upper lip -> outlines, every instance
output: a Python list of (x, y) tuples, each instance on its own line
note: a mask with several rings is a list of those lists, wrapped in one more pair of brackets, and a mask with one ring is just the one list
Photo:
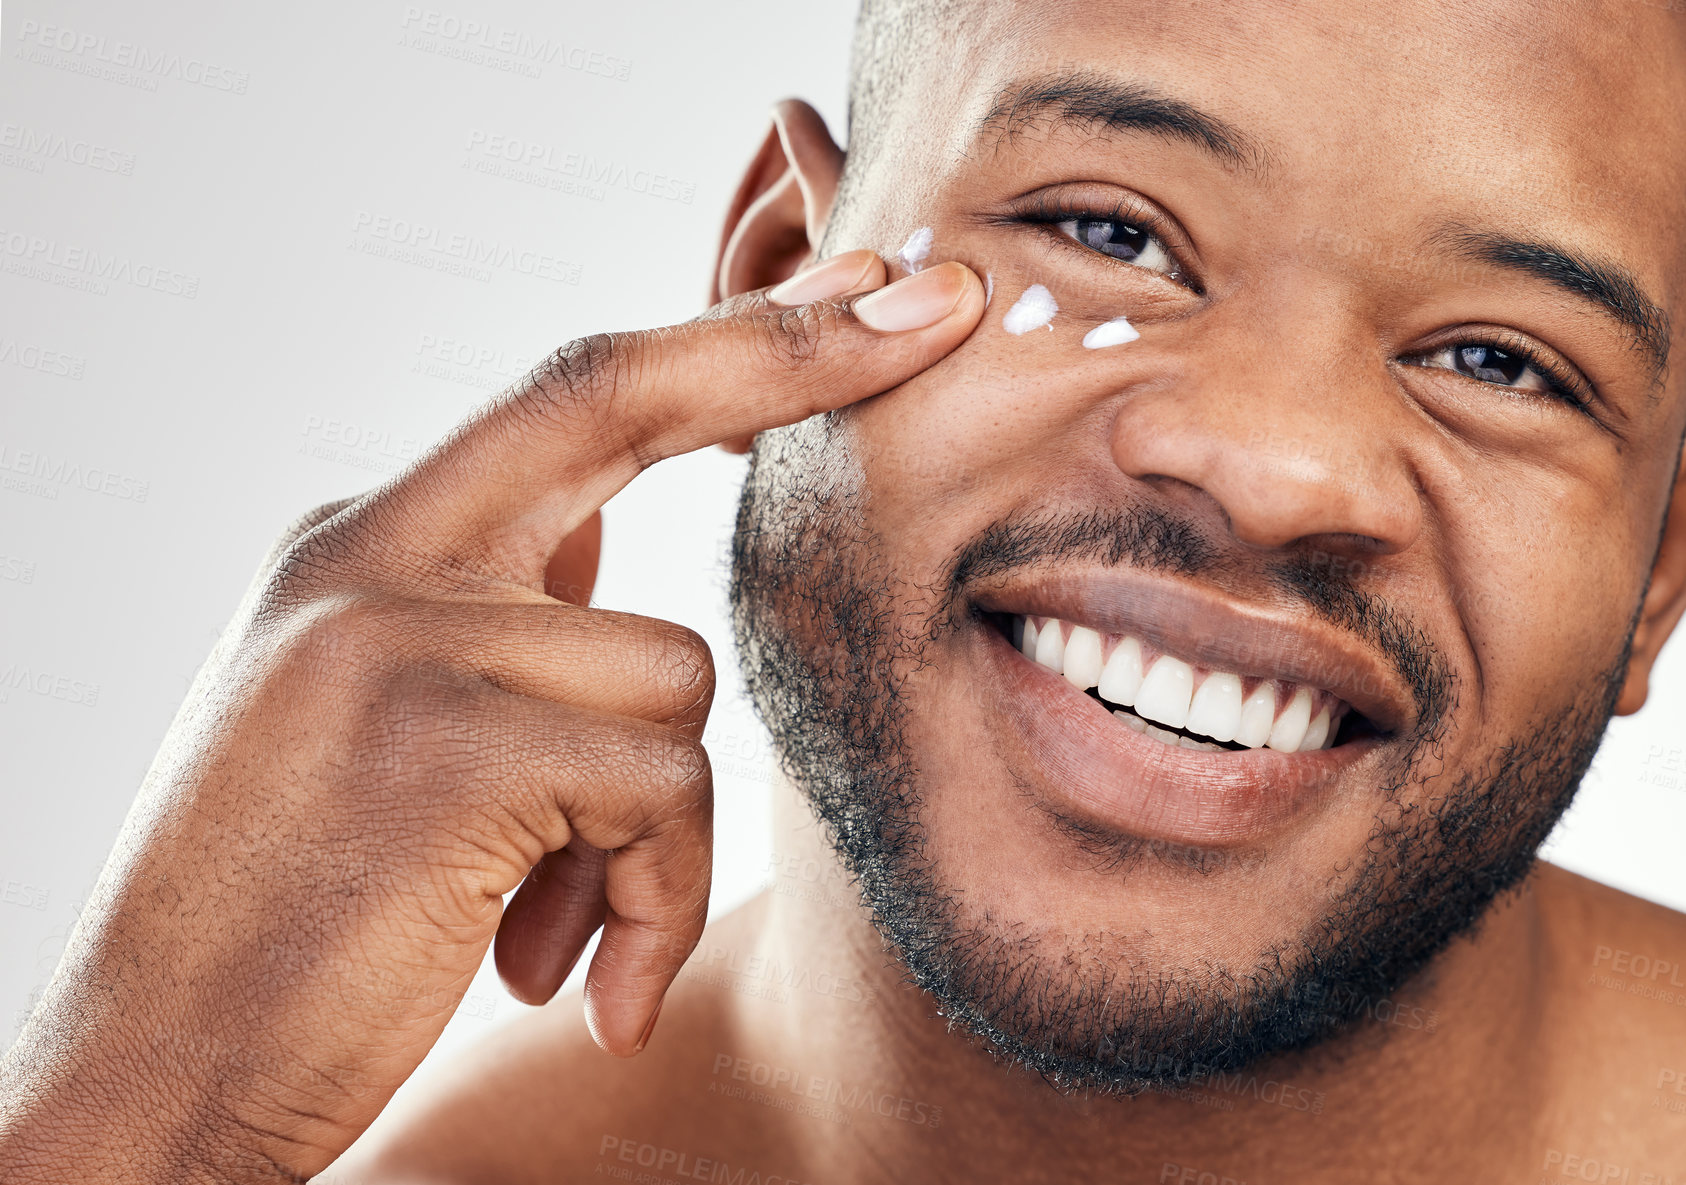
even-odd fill
[(1131, 634), (1186, 662), (1249, 677), (1289, 680), (1325, 690), (1345, 701), (1383, 735), (1396, 735), (1415, 723), (1414, 697), (1398, 671), (1352, 634), (1305, 614), (1276, 607), (1241, 603), (1215, 591), (1159, 574), (1111, 570), (1102, 574), (1070, 573), (1005, 576), (971, 592), (973, 602), (987, 612), (1053, 617), (1109, 634)]

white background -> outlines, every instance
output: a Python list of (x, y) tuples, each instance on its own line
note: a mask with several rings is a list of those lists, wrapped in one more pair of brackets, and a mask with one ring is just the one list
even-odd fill
[[(147, 6), (13, 1), (0, 17), (0, 740), (0, 1044), (7, 1044), (48, 977), (162, 734), (272, 537), (301, 510), (374, 485), (547, 350), (584, 332), (675, 322), (701, 311), (724, 208), (778, 98), (797, 93), (816, 103), (841, 135), (852, 5), (774, 2), (345, 4)], [(768, 876), (770, 760), (732, 667), (723, 564), (742, 460), (711, 451), (658, 466), (609, 505), (599, 602), (680, 621), (704, 633), (721, 661), (722, 685), (707, 739), (717, 762), (717, 913), (744, 901)], [(1553, 860), (1627, 890), (1686, 909), (1679, 836), (1686, 834), (1686, 645), (1667, 652), (1645, 712), (1617, 724), (1576, 806), (1547, 846)], [(444, 274), (439, 251), (416, 252), (435, 267), (371, 252), (395, 246), (385, 219), (546, 256), (556, 280), (493, 266), (484, 277)], [(520, 1011), (485, 968), (441, 1046), (459, 1046)], [(195, 292), (190, 298), (110, 276), (101, 292), (76, 289), (75, 251)], [(493, 136), (542, 154), (524, 178), (485, 173)], [(112, 65), (121, 41), (166, 64), (162, 73)], [(62, 30), (48, 49), (24, 33), (29, 22)]]

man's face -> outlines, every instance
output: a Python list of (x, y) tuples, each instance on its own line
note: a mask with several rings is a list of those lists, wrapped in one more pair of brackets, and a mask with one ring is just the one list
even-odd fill
[[(918, 227), (932, 228), (931, 260), (959, 259), (989, 277), (994, 299), (972, 339), (910, 384), (830, 419), (762, 437), (745, 495), (734, 570), (746, 674), (778, 742), (920, 984), (996, 1048), (1067, 1083), (1127, 1087), (1182, 1078), (1318, 1039), (1404, 980), (1522, 872), (1586, 768), (1616, 699), (1682, 436), (1680, 385), (1659, 368), (1683, 259), (1686, 17), (1645, 6), (1268, 3), (978, 5), (905, 92), (850, 178), (827, 245), (897, 247)], [(1049, 327), (1009, 333), (1005, 315), (1036, 284), (1058, 304)], [(1122, 315), (1140, 338), (1088, 349), (1087, 332)], [(1062, 641), (1022, 646), (1025, 623)]]

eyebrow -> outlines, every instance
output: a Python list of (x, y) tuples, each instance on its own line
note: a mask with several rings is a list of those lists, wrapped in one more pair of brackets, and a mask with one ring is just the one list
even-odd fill
[(1102, 128), (1125, 133), (1143, 132), (1182, 140), (1204, 149), (1224, 164), (1261, 172), (1267, 158), (1261, 147), (1249, 136), (1220, 117), (1142, 83), (1116, 81), (1097, 74), (1074, 72), (1046, 76), (1008, 86), (998, 93), (991, 107), (975, 129), (978, 136), (992, 135), (998, 144), (1037, 123), (1045, 123), (1050, 127)]
[[(1036, 125), (1053, 131), (1065, 127), (1158, 135), (1196, 145), (1223, 164), (1263, 175), (1270, 156), (1254, 138), (1220, 117), (1144, 83), (1078, 71), (1047, 75), (1011, 84), (1000, 91), (974, 133), (999, 145)], [(1630, 332), (1635, 346), (1651, 360), (1653, 386), (1660, 383), (1667, 369), (1671, 328), (1668, 313), (1648, 297), (1631, 272), (1615, 263), (1600, 261), (1559, 246), (1449, 224), (1431, 238), (1470, 260), (1527, 274), (1599, 307)]]
[(1647, 297), (1632, 273), (1616, 264), (1593, 259), (1565, 248), (1451, 224), (1433, 236), (1470, 260), (1530, 275), (1570, 294), (1591, 302), (1630, 331), (1636, 347), (1651, 358), (1653, 383), (1660, 382), (1667, 368), (1671, 328), (1667, 312)]

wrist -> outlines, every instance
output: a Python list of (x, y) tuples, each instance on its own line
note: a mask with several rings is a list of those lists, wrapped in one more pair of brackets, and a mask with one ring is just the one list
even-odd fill
[(59, 1023), (49, 997), (31, 1019), (18, 1041), (0, 1062), (0, 1179), (11, 1185), (61, 1185), (66, 1181), (159, 1185), (303, 1183), (310, 1175), (295, 1171), (265, 1147), (276, 1142), (273, 1132), (259, 1132), (234, 1118), (209, 1086), (212, 1075), (183, 1075), (178, 1057), (159, 1056), (157, 1045), (125, 1035), (98, 1037), (83, 1025)]

